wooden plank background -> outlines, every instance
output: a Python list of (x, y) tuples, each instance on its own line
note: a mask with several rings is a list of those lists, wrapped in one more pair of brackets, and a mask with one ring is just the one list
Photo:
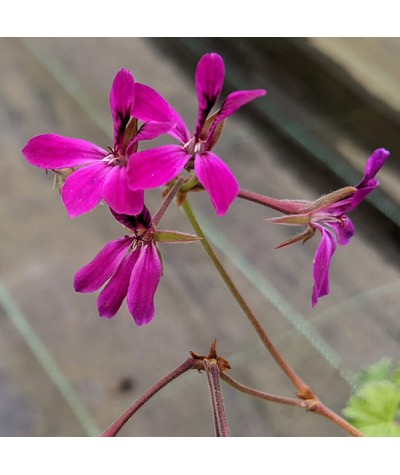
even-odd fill
[[(77, 38), (37, 39), (1, 39), (0, 120), (1, 153), (0, 200), (1, 231), (0, 266), (0, 436), (70, 436), (97, 435), (154, 382), (185, 359), (190, 349), (203, 354), (213, 339), (218, 338), (219, 351), (229, 359), (233, 368), (232, 375), (242, 382), (267, 391), (290, 396), (294, 390), (264, 350), (199, 245), (160, 246), (166, 271), (156, 295), (157, 314), (151, 326), (137, 328), (125, 307), (111, 321), (98, 318), (95, 305), (96, 295), (74, 294), (72, 287), (73, 275), (110, 240), (122, 234), (104, 206), (74, 220), (68, 219), (50, 176), (26, 163), (20, 151), (31, 136), (48, 132), (89, 140), (103, 147), (111, 144), (112, 132), (108, 102), (109, 88), (116, 73), (122, 66), (131, 70), (138, 81), (148, 83), (170, 101), (192, 127), (198, 111), (193, 78), (150, 40), (126, 38), (81, 39)], [(340, 412), (351, 392), (349, 383), (354, 373), (385, 356), (399, 358), (400, 321), (398, 316), (400, 283), (398, 234), (388, 233), (379, 219), (364, 206), (351, 215), (358, 232), (349, 247), (337, 249), (331, 271), (331, 294), (311, 310), (312, 262), (318, 240), (274, 252), (273, 247), (293, 231), (264, 222), (274, 213), (238, 199), (227, 216), (217, 219), (205, 194), (197, 194), (191, 201), (220, 256), (282, 354), (327, 405)], [(217, 151), (239, 178), (241, 187), (283, 198), (314, 199), (331, 189), (331, 179), (293, 157), (288, 158), (288, 145), (263, 134), (245, 114), (237, 113), (227, 124)], [(161, 392), (131, 420), (120, 434), (127, 436), (211, 436), (213, 432), (205, 374), (192, 373), (185, 375)], [(257, 401), (223, 386), (232, 435), (239, 436), (343, 436), (343, 432), (325, 420), (299, 410)], [(161, 221), (165, 228), (191, 232), (190, 226), (182, 212), (172, 207)], [(160, 200), (159, 190), (145, 193), (149, 209), (154, 213)], [(398, 160), (398, 150), (393, 150), (391, 159)], [(269, 84), (257, 84), (270, 90)], [(268, 95), (260, 100), (268, 104)]]

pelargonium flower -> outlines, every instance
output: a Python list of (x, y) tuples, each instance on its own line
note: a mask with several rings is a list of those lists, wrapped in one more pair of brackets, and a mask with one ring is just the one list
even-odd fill
[(110, 105), (114, 130), (114, 144), (108, 151), (94, 144), (81, 139), (65, 137), (54, 134), (45, 134), (36, 136), (29, 140), (22, 152), (28, 162), (40, 168), (65, 171), (69, 169), (67, 178), (61, 190), (62, 199), (69, 215), (72, 218), (92, 210), (102, 199), (113, 209), (117, 212), (133, 215), (139, 214), (142, 210), (144, 205), (144, 190), (133, 190), (128, 187), (126, 175), (128, 158), (129, 154), (137, 150), (139, 140), (147, 140), (152, 139), (170, 130), (174, 123), (162, 123), (152, 122), (143, 124), (138, 132), (137, 127), (137, 120), (138, 116), (132, 117), (135, 100), (143, 101), (136, 90), (134, 78), (130, 71), (122, 68), (117, 74), (113, 82), (110, 94)]
[(153, 105), (156, 105), (158, 113), (163, 109), (165, 121), (176, 122), (174, 134), (180, 141), (181, 145), (167, 145), (145, 151), (133, 153), (130, 158), (128, 165), (128, 184), (134, 190), (153, 188), (161, 186), (171, 181), (184, 169), (194, 169), (198, 179), (209, 194), (212, 203), (218, 215), (224, 215), (238, 194), (239, 188), (238, 182), (229, 168), (212, 150), (219, 138), (224, 120), (242, 106), (266, 93), (264, 89), (236, 91), (227, 96), (219, 111), (209, 117), (211, 111), (221, 93), (224, 79), (224, 63), (222, 57), (215, 53), (210, 53), (203, 56), (198, 63), (196, 71), (196, 88), (198, 100), (198, 116), (193, 136), (191, 136), (185, 124), (177, 112), (159, 96), (152, 93), (145, 97), (153, 99), (139, 104), (135, 104), (135, 108), (144, 120), (154, 120)]
[(153, 227), (148, 209), (144, 207), (142, 212), (137, 216), (130, 216), (113, 213), (117, 220), (130, 230), (131, 234), (109, 242), (95, 257), (92, 261), (77, 272), (74, 279), (74, 290), (83, 293), (96, 291), (108, 281), (108, 282), (99, 295), (97, 302), (98, 310), (101, 317), (111, 318), (117, 313), (126, 296), (128, 308), (138, 326), (151, 322), (155, 312), (154, 296), (162, 274), (162, 265), (156, 245), (152, 239)]
[(317, 229), (321, 234), (322, 238), (315, 254), (313, 274), (314, 283), (312, 297), (312, 306), (315, 307), (319, 298), (329, 294), (329, 268), (332, 257), (338, 244), (344, 246), (348, 244), (355, 231), (353, 224), (346, 214), (352, 210), (372, 192), (379, 184), (376, 175), (389, 155), (388, 151), (382, 148), (374, 151), (367, 161), (364, 177), (359, 184), (354, 187), (346, 187), (324, 196), (314, 202), (285, 200), (274, 200), (274, 208), (287, 213), (285, 216), (269, 219), (272, 223), (302, 226), (306, 226), (305, 231), (290, 238), (277, 246), (279, 248), (300, 241), (304, 242), (313, 237)]
[(74, 279), (74, 288), (76, 292), (88, 293), (96, 291), (108, 281), (97, 299), (98, 312), (101, 317), (110, 318), (114, 317), (120, 308), (125, 298), (127, 299), (127, 306), (137, 325), (143, 325), (148, 323), (153, 319), (155, 311), (154, 296), (163, 272), (161, 259), (156, 242), (171, 243), (187, 243), (199, 240), (199, 236), (173, 231), (160, 231), (155, 228), (148, 210), (145, 206), (138, 216), (133, 216), (117, 213), (111, 209), (112, 215), (131, 233), (110, 242), (95, 256), (93, 260), (78, 271)]

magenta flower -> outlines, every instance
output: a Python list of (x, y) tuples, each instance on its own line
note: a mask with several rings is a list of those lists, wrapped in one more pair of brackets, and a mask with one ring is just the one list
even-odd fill
[[(29, 140), (22, 152), (28, 162), (40, 168), (55, 170), (72, 169), (62, 188), (62, 199), (69, 215), (72, 218), (91, 210), (103, 199), (115, 212), (131, 215), (139, 214), (142, 210), (144, 205), (144, 190), (132, 190), (127, 185), (127, 169), (128, 155), (137, 150), (138, 140), (149, 140), (169, 131), (176, 124), (154, 123), (146, 123), (137, 131), (137, 120), (132, 115), (135, 100), (144, 101), (138, 95), (132, 74), (127, 69), (121, 69), (114, 79), (110, 94), (110, 105), (114, 128), (114, 146), (107, 151), (90, 142), (75, 138), (70, 138), (52, 134), (45, 134), (36, 136)], [(77, 166), (81, 168), (74, 171)]]
[(74, 281), (74, 290), (83, 293), (96, 291), (108, 281), (108, 282), (99, 295), (97, 302), (100, 317), (112, 318), (118, 311), (127, 296), (127, 306), (137, 325), (143, 325), (148, 323), (153, 319), (155, 311), (154, 302), (154, 296), (162, 274), (162, 263), (156, 245), (153, 240), (153, 228), (150, 214), (145, 206), (139, 216), (124, 215), (113, 212), (116, 219), (129, 229), (132, 233), (108, 243), (95, 257), (92, 261), (77, 272)]
[(313, 274), (314, 283), (312, 297), (312, 306), (315, 307), (319, 298), (329, 294), (329, 268), (332, 257), (338, 244), (343, 246), (348, 244), (355, 231), (353, 224), (346, 214), (355, 208), (370, 193), (379, 185), (376, 175), (389, 155), (388, 151), (382, 148), (376, 150), (368, 159), (365, 170), (365, 174), (361, 182), (356, 187), (346, 187), (324, 196), (314, 202), (284, 200), (280, 200), (279, 210), (290, 214), (281, 217), (269, 219), (269, 221), (280, 224), (307, 226), (305, 231), (290, 238), (277, 246), (279, 248), (300, 241), (304, 242), (313, 237), (317, 229), (321, 234), (322, 238), (315, 255)]
[(135, 104), (135, 110), (142, 116), (143, 120), (154, 120), (153, 104), (159, 114), (163, 111), (165, 121), (176, 122), (177, 126), (174, 131), (174, 136), (180, 140), (181, 145), (169, 145), (131, 154), (128, 166), (128, 184), (134, 190), (153, 188), (161, 186), (172, 180), (185, 168), (189, 170), (194, 168), (197, 178), (209, 194), (212, 203), (218, 215), (224, 215), (238, 194), (239, 188), (238, 182), (226, 164), (215, 154), (211, 150), (217, 143), (225, 119), (245, 104), (265, 94), (266, 90), (237, 91), (228, 95), (217, 113), (208, 117), (222, 90), (224, 78), (224, 63), (221, 57), (215, 53), (210, 53), (203, 56), (198, 63), (196, 71), (196, 88), (198, 99), (198, 112), (197, 123), (192, 137), (180, 116), (158, 95), (151, 94), (152, 100), (145, 103)]

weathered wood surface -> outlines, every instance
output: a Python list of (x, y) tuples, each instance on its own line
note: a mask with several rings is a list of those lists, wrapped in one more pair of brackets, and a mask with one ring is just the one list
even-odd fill
[[(111, 120), (108, 108), (108, 93), (115, 74), (122, 66), (131, 69), (138, 81), (150, 84), (178, 109), (191, 127), (198, 112), (193, 80), (146, 39), (57, 39), (1, 39), (0, 46), (2, 73), (0, 84), (0, 131), (1, 143), (0, 208), (1, 222), (0, 277), (4, 289), (0, 309), (0, 436), (81, 436), (107, 427), (126, 407), (160, 377), (185, 360), (189, 349), (203, 354), (216, 336), (220, 351), (232, 362), (232, 375), (243, 382), (276, 394), (293, 395), (293, 389), (259, 342), (199, 245), (160, 246), (166, 271), (156, 295), (157, 314), (152, 325), (137, 329), (125, 307), (112, 321), (97, 318), (94, 295), (74, 294), (71, 283), (76, 270), (89, 261), (108, 241), (122, 234), (104, 206), (89, 214), (70, 221), (56, 192), (51, 189), (52, 177), (26, 163), (20, 151), (31, 135), (48, 132), (86, 139), (105, 147), (111, 144)], [(400, 321), (398, 312), (400, 286), (398, 240), (375, 225), (374, 217), (360, 210), (351, 215), (358, 231), (349, 247), (337, 249), (331, 271), (331, 295), (321, 300), (316, 310), (311, 310), (312, 261), (317, 241), (273, 252), (273, 247), (293, 231), (264, 222), (274, 213), (238, 199), (227, 216), (217, 220), (205, 194), (197, 194), (191, 201), (218, 248), (219, 254), (270, 335), (289, 362), (328, 406), (340, 411), (351, 391), (343, 376), (385, 356), (399, 358)], [(284, 198), (312, 199), (329, 190), (329, 181), (314, 170), (288, 160), (286, 143), (268, 141), (239, 113), (227, 122), (218, 151), (240, 180), (242, 187)], [(155, 397), (121, 432), (126, 436), (208, 436), (213, 434), (205, 375), (194, 373), (186, 374)], [(223, 387), (232, 435), (241, 436), (342, 436), (342, 431), (321, 418), (295, 409), (264, 403)], [(161, 223), (168, 229), (191, 230), (181, 210), (170, 209)], [(159, 191), (146, 193), (147, 206), (154, 212), (159, 202)], [(65, 378), (60, 382), (49, 364), (49, 356)], [(20, 324), (23, 316), (32, 328)]]

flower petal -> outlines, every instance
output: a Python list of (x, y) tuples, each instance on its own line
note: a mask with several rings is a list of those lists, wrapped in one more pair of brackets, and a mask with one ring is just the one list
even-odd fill
[(131, 117), (131, 114), (135, 98), (135, 82), (132, 73), (126, 69), (121, 69), (114, 78), (110, 93), (110, 107), (112, 115), (114, 128), (114, 147), (119, 148), (123, 146), (124, 133), (127, 125)]
[(247, 90), (237, 91), (232, 93), (228, 95), (223, 103), (219, 112), (213, 123), (208, 135), (209, 138), (212, 137), (214, 131), (218, 124), (223, 120), (234, 113), (241, 107), (257, 98), (262, 96), (266, 94), (266, 91), (263, 89), (258, 89), (256, 90)]
[[(138, 133), (134, 139), (134, 142), (145, 140), (151, 140), (156, 138), (163, 134), (167, 133), (174, 129), (177, 123), (169, 122), (147, 122), (142, 125)], [(127, 153), (129, 154), (129, 150)]]
[(168, 145), (139, 152), (132, 154), (128, 161), (128, 169), (127, 173), (128, 179), (128, 186), (134, 190), (140, 190), (162, 186), (177, 176), (182, 170), (191, 156), (181, 147), (177, 145)]
[(129, 310), (133, 317), (137, 325), (141, 325), (149, 323), (154, 316), (155, 311), (154, 302), (154, 296), (159, 282), (162, 275), (162, 267), (159, 255), (156, 247), (153, 242), (141, 248), (139, 257), (134, 267), (132, 272), (128, 291), (127, 302)]
[[(374, 151), (372, 155), (368, 159), (365, 170), (365, 174), (362, 181), (358, 184), (356, 188), (360, 189), (366, 187), (372, 186), (376, 187), (378, 184), (375, 179), (371, 184), (370, 182), (375, 176), (383, 165), (385, 161), (391, 153), (383, 148), (381, 148)], [(374, 186), (375, 181), (376, 185)]]
[(115, 212), (130, 215), (137, 215), (142, 211), (144, 204), (144, 191), (142, 190), (133, 191), (128, 187), (127, 176), (127, 166), (109, 166), (109, 171), (104, 183), (102, 196), (105, 201)]
[(195, 162), (195, 169), (197, 177), (209, 194), (213, 205), (218, 215), (221, 216), (225, 214), (231, 204), (237, 196), (239, 191), (239, 186), (237, 180), (228, 167), (218, 156), (210, 152), (206, 152), (200, 155), (196, 155)]
[(313, 272), (314, 284), (312, 296), (312, 306), (315, 307), (319, 298), (328, 294), (329, 294), (329, 268), (331, 259), (336, 249), (335, 237), (329, 231), (319, 226), (318, 227), (322, 235), (322, 238), (315, 255), (314, 260), (314, 267)]
[(136, 83), (136, 91), (135, 102), (133, 108), (133, 115), (144, 122), (150, 121), (161, 122), (171, 122), (176, 124), (175, 128), (169, 131), (169, 134), (184, 143), (188, 142), (190, 138), (189, 132), (182, 118), (168, 103), (164, 98), (153, 89), (146, 85), (140, 83)]
[(101, 292), (97, 300), (97, 305), (100, 317), (111, 318), (115, 316), (127, 294), (131, 275), (133, 268), (139, 256), (139, 250), (135, 248), (135, 250), (125, 255), (123, 258), (114, 274), (108, 283)]
[(329, 214), (336, 214), (347, 213), (355, 208), (379, 185), (379, 181), (374, 177), (379, 171), (390, 154), (387, 150), (382, 148), (374, 151), (374, 152), (369, 158), (367, 162), (363, 179), (356, 187), (355, 193), (351, 196), (337, 202), (322, 209)]
[(103, 186), (108, 173), (112, 169), (104, 162), (96, 162), (76, 171), (67, 178), (61, 192), (62, 199), (69, 215), (72, 218), (76, 217), (93, 209), (99, 203), (102, 198)]
[(194, 135), (197, 137), (201, 134), (201, 130), (208, 115), (218, 98), (222, 90), (224, 79), (224, 75), (225, 71), (224, 64), (222, 57), (216, 53), (208, 53), (201, 58), (197, 66), (195, 75), (197, 98), (198, 96), (198, 117)]
[(74, 167), (100, 160), (108, 155), (106, 151), (89, 142), (80, 139), (64, 137), (54, 134), (42, 134), (34, 137), (28, 141), (22, 152), (29, 163), (35, 166), (45, 169), (56, 169)]
[(337, 236), (338, 243), (343, 246), (348, 245), (351, 238), (355, 234), (355, 229), (353, 224), (351, 220), (346, 216), (344, 222), (340, 223), (330, 222), (329, 225), (330, 227), (334, 228)]
[(126, 227), (132, 230), (135, 230), (139, 228), (145, 228), (149, 230), (152, 229), (152, 222), (151, 215), (149, 211), (145, 205), (140, 214), (136, 215), (129, 215), (116, 213), (111, 207), (110, 209), (111, 213), (112, 213), (116, 220), (122, 224)]
[(117, 268), (132, 242), (132, 238), (123, 237), (110, 242), (97, 254), (93, 260), (78, 271), (75, 276), (74, 281), (74, 287), (75, 291), (84, 293), (96, 291), (111, 277)]

